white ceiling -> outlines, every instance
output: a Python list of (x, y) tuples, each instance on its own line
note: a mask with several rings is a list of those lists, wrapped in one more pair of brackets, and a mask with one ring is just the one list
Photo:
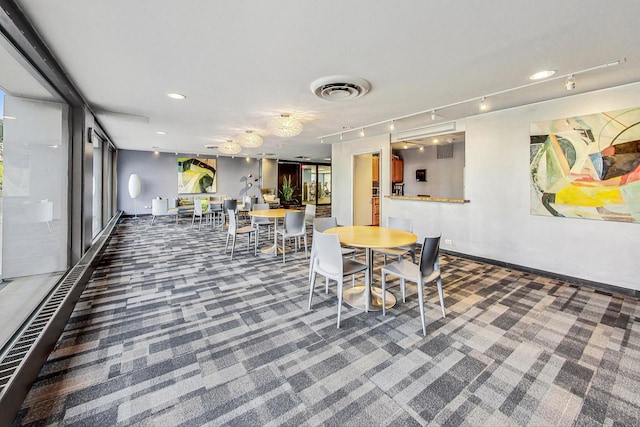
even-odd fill
[[(284, 160), (304, 156), (317, 161), (330, 156), (330, 143), (340, 141), (338, 136), (328, 137), (322, 145), (318, 137), (340, 132), (345, 125), (358, 131), (366, 125), (530, 84), (527, 76), (542, 69), (556, 69), (557, 77), (625, 58), (625, 63), (576, 75), (577, 89), (568, 93), (561, 78), (487, 99), (494, 110), (632, 82), (640, 81), (640, 24), (640, 2), (636, 0), (601, 1), (567, 0), (514, 1), (510, 0), (462, 1), (421, 0), (383, 1), (359, 0), (220, 0), (216, 1), (194, 0), (16, 0), (19, 5), (98, 116), (117, 148), (192, 153), (216, 153), (203, 147), (218, 144), (250, 128), (263, 135), (264, 146), (242, 152), (254, 156), (264, 151)], [(370, 93), (359, 99), (333, 103), (315, 97), (308, 86), (313, 80), (338, 73), (366, 78), (373, 85)], [(306, 128), (299, 136), (286, 139), (271, 135), (266, 128), (267, 121), (282, 113), (291, 113), (300, 118)], [(478, 113), (476, 101), (438, 111), (438, 123)], [(409, 119), (396, 121), (396, 131), (417, 126), (418, 121)], [(367, 135), (389, 132), (382, 125), (366, 129)], [(186, 94), (184, 102), (167, 98), (168, 91)], [(344, 140), (359, 138), (356, 131), (344, 134)]]

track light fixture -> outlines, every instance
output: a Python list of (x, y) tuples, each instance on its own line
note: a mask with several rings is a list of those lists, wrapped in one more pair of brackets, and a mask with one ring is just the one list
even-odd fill
[[(427, 114), (431, 114), (431, 120), (435, 120), (438, 118), (436, 111), (459, 106), (464, 104), (473, 103), (480, 101), (479, 108), (482, 112), (489, 110), (489, 104), (486, 98), (495, 97), (528, 88), (532, 86), (560, 79), (565, 79), (565, 90), (571, 90), (575, 89), (575, 76), (603, 68), (619, 65), (626, 62), (626, 58), (617, 60), (563, 75), (555, 75), (552, 70), (529, 77), (532, 81), (526, 84), (502, 90), (487, 94), (481, 97), (475, 97), (422, 111), (369, 124), (365, 126), (361, 127), (360, 136), (364, 137), (366, 128), (376, 127), (388, 123), (388, 128), (392, 131), (395, 127), (395, 121)], [(318, 138), (325, 138), (339, 135), (340, 140), (343, 140), (344, 127), (342, 131), (324, 135)]]
[(575, 89), (576, 85), (575, 77), (572, 73), (570, 76), (568, 76), (565, 82), (565, 89), (568, 91)]
[(479, 107), (480, 111), (485, 111), (488, 109), (488, 105), (486, 99), (486, 97), (482, 97), (481, 101), (480, 102)]

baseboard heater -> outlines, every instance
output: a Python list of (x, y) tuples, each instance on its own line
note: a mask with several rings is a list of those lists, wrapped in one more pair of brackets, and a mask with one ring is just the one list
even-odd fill
[(37, 376), (64, 329), (79, 297), (85, 288), (102, 255), (122, 212), (118, 212), (110, 221), (85, 255), (60, 279), (47, 296), (0, 354), (0, 426), (9, 426), (13, 421)]

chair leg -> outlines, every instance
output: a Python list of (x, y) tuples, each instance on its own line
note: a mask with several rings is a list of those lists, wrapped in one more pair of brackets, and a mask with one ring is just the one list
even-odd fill
[(316, 274), (317, 274), (314, 269), (311, 273), (310, 287), (309, 298), (309, 304), (308, 309), (311, 310), (312, 300), (313, 294), (315, 287)]
[(234, 250), (235, 246), (236, 236), (235, 233), (232, 238), (232, 242), (231, 255), (231, 261), (233, 258)]
[(248, 253), (250, 248), (251, 237), (251, 233), (247, 233), (248, 239), (246, 252)]
[(154, 215), (152, 215), (152, 219), (151, 223), (153, 226), (154, 221), (156, 216)]
[(228, 246), (230, 235), (228, 232), (227, 235), (226, 240), (224, 253), (225, 253), (226, 255)]
[(325, 277), (325, 293), (328, 294), (329, 290), (329, 278), (327, 277)]
[(442, 282), (441, 278), (438, 278), (437, 281), (437, 286), (439, 295), (440, 303), (442, 311), (443, 318), (446, 317), (445, 310), (443, 292), (442, 286)]
[[(282, 244), (283, 260), (283, 264), (285, 263), (286, 255), (285, 238), (284, 232), (282, 235)], [(277, 248), (276, 249), (277, 251)]]
[(365, 312), (369, 312), (370, 310), (371, 294), (371, 286), (369, 278), (369, 270), (367, 267), (367, 270), (364, 270), (365, 278), (365, 284), (366, 292), (368, 296), (366, 299)]
[(423, 335), (426, 336), (426, 330), (425, 317), (424, 308), (423, 287), (423, 283), (419, 282), (421, 283), (417, 283), (418, 291), (418, 295), (420, 311), (422, 326), (423, 331)]
[(404, 278), (401, 278), (401, 283), (400, 281), (401, 286), (401, 290), (403, 299), (403, 303), (406, 303), (406, 282)]
[(306, 232), (303, 238), (304, 242), (305, 253), (305, 257), (306, 259), (308, 255), (307, 252), (307, 239)]
[(340, 326), (341, 314), (342, 298), (343, 300), (342, 293), (342, 278), (337, 279), (338, 300), (338, 304), (337, 311), (338, 309), (337, 316), (337, 327), (339, 330)]

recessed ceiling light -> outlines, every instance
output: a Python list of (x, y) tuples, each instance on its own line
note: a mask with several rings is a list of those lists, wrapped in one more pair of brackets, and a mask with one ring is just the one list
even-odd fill
[(10, 120), (15, 120), (16, 118), (16, 117), (8, 115), (4, 115), (3, 118), (3, 119)]
[(165, 135), (168, 133), (164, 131), (156, 131), (156, 134), (161, 135)]
[(167, 96), (173, 99), (182, 100), (186, 99), (186, 97), (184, 94), (176, 93), (167, 93)]
[(556, 70), (543, 70), (530, 75), (529, 78), (531, 80), (538, 80), (550, 77), (556, 73)]

